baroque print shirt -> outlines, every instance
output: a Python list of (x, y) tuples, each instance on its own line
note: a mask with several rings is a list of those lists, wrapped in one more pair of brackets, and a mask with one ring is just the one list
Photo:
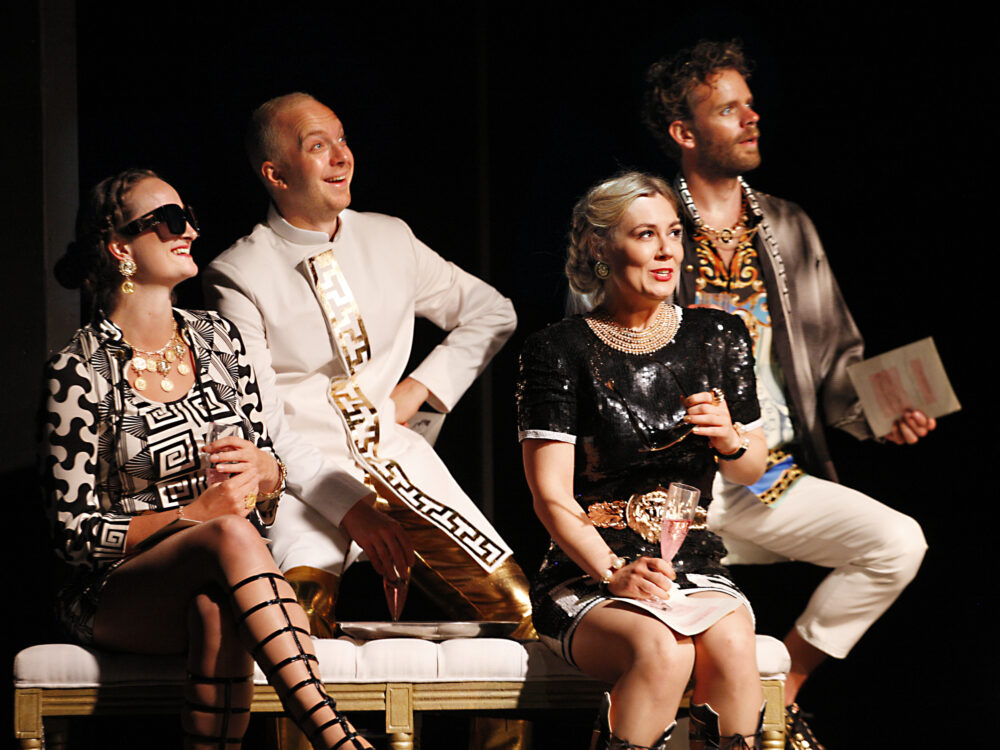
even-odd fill
[(719, 309), (736, 315), (742, 319), (753, 340), (755, 360), (757, 364), (757, 390), (768, 447), (774, 449), (794, 441), (794, 431), (785, 394), (781, 370), (772, 348), (772, 329), (767, 292), (755, 239), (756, 225), (751, 222), (748, 232), (738, 243), (728, 268), (714, 249), (708, 233), (695, 228), (692, 238), (695, 244), (698, 265), (695, 289), (695, 306)]

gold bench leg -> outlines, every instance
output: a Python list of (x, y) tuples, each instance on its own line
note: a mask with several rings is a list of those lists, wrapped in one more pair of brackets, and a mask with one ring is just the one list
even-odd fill
[(414, 750), (415, 726), (415, 720), (413, 708), (413, 685), (406, 683), (386, 684), (385, 701), (385, 724), (389, 750)]
[(405, 732), (387, 733), (388, 742), (387, 746), (389, 750), (414, 750), (414, 734)]
[(767, 704), (764, 719), (762, 748), (769, 750), (781, 750), (785, 749), (784, 714), (784, 682), (780, 680), (761, 680), (761, 687)]

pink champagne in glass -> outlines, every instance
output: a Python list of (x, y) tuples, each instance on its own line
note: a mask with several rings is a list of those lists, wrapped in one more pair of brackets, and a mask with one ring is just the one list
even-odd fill
[(693, 520), (700, 496), (700, 490), (690, 486), (675, 482), (670, 484), (666, 494), (663, 510), (660, 540), (661, 557), (665, 560), (672, 560), (683, 543)]
[(400, 618), (405, 602), (407, 596), (409, 583), (409, 569), (402, 575), (393, 565), (393, 573), (392, 577), (386, 575), (383, 579), (384, 591), (391, 618), (393, 622), (398, 622)]

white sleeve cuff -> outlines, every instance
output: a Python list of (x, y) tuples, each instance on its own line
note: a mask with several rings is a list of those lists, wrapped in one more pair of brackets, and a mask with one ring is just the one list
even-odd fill
[(566, 433), (544, 430), (522, 430), (518, 432), (518, 438), (519, 442), (529, 439), (534, 439), (563, 442), (576, 445), (577, 436)]

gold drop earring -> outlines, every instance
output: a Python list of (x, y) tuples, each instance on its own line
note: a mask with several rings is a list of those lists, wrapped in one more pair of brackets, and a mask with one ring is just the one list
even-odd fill
[(130, 258), (121, 258), (119, 265), (119, 272), (125, 278), (120, 288), (124, 294), (132, 294), (135, 290), (135, 285), (131, 278), (135, 273), (137, 269), (136, 263)]

